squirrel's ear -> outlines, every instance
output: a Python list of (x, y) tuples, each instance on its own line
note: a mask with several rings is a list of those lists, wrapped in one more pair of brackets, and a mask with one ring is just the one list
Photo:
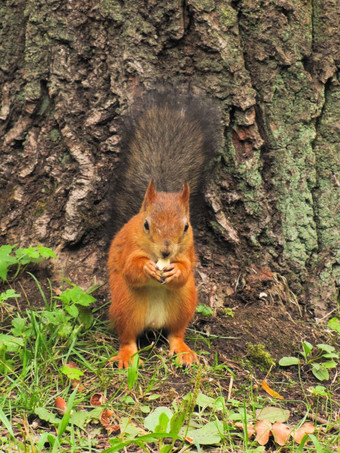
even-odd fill
[(153, 181), (150, 181), (144, 197), (141, 210), (146, 210), (149, 204), (155, 201), (157, 197), (157, 194)]
[(188, 183), (186, 183), (183, 185), (183, 189), (180, 195), (180, 198), (183, 204), (188, 204), (190, 195), (190, 188)]

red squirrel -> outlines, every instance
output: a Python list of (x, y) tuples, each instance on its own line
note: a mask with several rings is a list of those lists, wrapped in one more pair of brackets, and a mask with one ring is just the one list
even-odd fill
[(128, 367), (131, 358), (137, 351), (136, 337), (146, 329), (166, 329), (171, 354), (177, 354), (180, 364), (189, 365), (198, 361), (197, 355), (184, 342), (185, 331), (194, 314), (197, 303), (197, 294), (193, 272), (195, 261), (193, 232), (190, 220), (189, 195), (196, 204), (203, 185), (209, 161), (215, 154), (218, 146), (218, 120), (216, 111), (209, 103), (190, 96), (176, 95), (172, 92), (150, 93), (139, 102), (126, 120), (122, 151), (126, 156), (116, 200), (115, 219), (126, 222), (115, 236), (110, 247), (108, 261), (109, 282), (112, 300), (108, 317), (118, 333), (120, 344), (118, 355), (110, 359), (118, 362), (118, 368)]

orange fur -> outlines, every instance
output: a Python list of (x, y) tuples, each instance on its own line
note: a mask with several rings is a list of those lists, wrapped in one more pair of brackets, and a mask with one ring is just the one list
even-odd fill
[[(136, 338), (145, 328), (165, 328), (169, 333), (170, 354), (179, 353), (179, 361), (184, 364), (190, 364), (197, 361), (197, 356), (184, 342), (185, 329), (192, 318), (197, 304), (197, 294), (194, 281), (193, 271), (195, 256), (192, 230), (189, 220), (189, 185), (185, 184), (181, 193), (156, 192), (152, 181), (148, 187), (140, 212), (127, 222), (114, 238), (110, 247), (108, 263), (110, 288), (112, 301), (109, 311), (109, 317), (119, 336), (120, 344), (119, 354), (111, 359), (117, 361), (120, 368), (127, 367), (132, 355), (137, 352)], [(165, 253), (170, 260), (170, 265), (161, 271), (156, 268), (156, 263)]]

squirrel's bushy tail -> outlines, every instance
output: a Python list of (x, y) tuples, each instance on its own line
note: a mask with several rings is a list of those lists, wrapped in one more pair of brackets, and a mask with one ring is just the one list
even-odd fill
[(152, 91), (134, 103), (124, 123), (121, 147), (122, 151), (123, 165), (121, 175), (115, 195), (114, 217), (119, 227), (126, 222), (139, 211), (149, 181), (153, 180), (157, 191), (173, 192), (182, 190), (183, 184), (188, 181), (191, 191), (191, 207), (196, 208), (209, 168), (209, 162), (216, 154), (221, 141), (221, 132), (220, 117), (218, 111), (207, 99), (196, 96), (179, 94), (173, 90), (165, 91)]

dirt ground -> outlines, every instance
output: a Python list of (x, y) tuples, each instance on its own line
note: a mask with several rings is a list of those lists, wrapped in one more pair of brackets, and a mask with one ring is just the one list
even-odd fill
[[(189, 344), (199, 350), (206, 351), (203, 360), (212, 365), (217, 354), (219, 364), (224, 362), (242, 381), (242, 377), (248, 379), (251, 372), (254, 379), (260, 383), (266, 375), (271, 362), (276, 365), (282, 356), (298, 356), (302, 341), (306, 340), (315, 345), (329, 340), (324, 324), (316, 322), (306, 306), (300, 305), (299, 301), (289, 288), (285, 278), (269, 269), (253, 265), (244, 266), (243, 271), (237, 266), (234, 251), (228, 252), (209, 239), (209, 235), (198, 234), (196, 249), (198, 257), (196, 271), (196, 279), (199, 295), (199, 301), (212, 308), (212, 315), (207, 316), (197, 313), (189, 328), (187, 335)], [(37, 307), (45, 305), (36, 283), (29, 274), (23, 274), (13, 282), (12, 287), (25, 295), (19, 301), (21, 311), (28, 303)], [(50, 294), (49, 278), (53, 289), (60, 288), (60, 281), (56, 281), (53, 274), (53, 265), (49, 263), (41, 263), (26, 269), (35, 275), (45, 294)], [(105, 321), (107, 316), (107, 304), (109, 300), (109, 287), (105, 284), (92, 294), (97, 298), (97, 304), (106, 306), (95, 314)], [(274, 366), (271, 372), (279, 382), (283, 377), (298, 381), (297, 367), (282, 368)], [(267, 363), (257, 362), (254, 346), (264, 349), (269, 356)], [(306, 385), (314, 385), (318, 383), (310, 371), (302, 367), (303, 378)], [(302, 397), (301, 388), (290, 389), (290, 395), (282, 395), (290, 399), (298, 399)], [(99, 283), (106, 280), (104, 265), (98, 277)], [(207, 340), (193, 345), (197, 333)], [(112, 332), (113, 344), (118, 345), (117, 336)], [(151, 334), (151, 340), (144, 340), (143, 345), (155, 339)], [(184, 385), (184, 381), (179, 378), (178, 385)]]

